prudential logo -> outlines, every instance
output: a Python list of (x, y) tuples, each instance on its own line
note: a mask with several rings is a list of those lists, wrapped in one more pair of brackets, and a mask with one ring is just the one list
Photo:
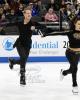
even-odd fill
[(13, 50), (13, 46), (14, 42), (15, 42), (13, 38), (6, 38), (4, 39), (2, 44), (4, 49), (8, 51), (9, 51)]

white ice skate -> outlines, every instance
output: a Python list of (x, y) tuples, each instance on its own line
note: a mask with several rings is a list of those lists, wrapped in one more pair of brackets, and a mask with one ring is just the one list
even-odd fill
[(63, 70), (64, 69), (61, 69), (60, 74), (60, 81), (62, 81), (64, 79)]
[(74, 87), (73, 87), (72, 91), (74, 95), (78, 95), (79, 91), (78, 90), (78, 86)]

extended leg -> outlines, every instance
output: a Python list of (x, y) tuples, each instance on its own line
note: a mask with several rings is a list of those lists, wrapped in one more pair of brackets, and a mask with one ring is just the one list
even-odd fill
[(71, 50), (69, 48), (66, 52), (66, 56), (70, 64), (70, 68), (68, 70), (64, 70), (63, 73), (64, 76), (71, 73), (72, 75), (72, 81), (73, 91), (72, 89), (73, 93), (77, 93), (78, 91), (77, 77), (77, 73), (78, 67), (77, 69), (79, 59), (79, 55), (77, 54), (75, 54), (77, 53)]

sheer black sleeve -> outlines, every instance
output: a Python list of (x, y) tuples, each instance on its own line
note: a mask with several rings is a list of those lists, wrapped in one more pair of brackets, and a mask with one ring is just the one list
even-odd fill
[(48, 30), (47, 29), (47, 33), (43, 34), (43, 38), (45, 36), (54, 36), (61, 35), (65, 36), (63, 35), (68, 35), (74, 32), (72, 30), (64, 31), (57, 31), (51, 32)]

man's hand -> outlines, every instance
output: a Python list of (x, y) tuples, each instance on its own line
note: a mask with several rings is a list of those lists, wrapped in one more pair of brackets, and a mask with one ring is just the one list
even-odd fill
[(35, 26), (31, 26), (31, 30), (34, 31), (35, 30)]

